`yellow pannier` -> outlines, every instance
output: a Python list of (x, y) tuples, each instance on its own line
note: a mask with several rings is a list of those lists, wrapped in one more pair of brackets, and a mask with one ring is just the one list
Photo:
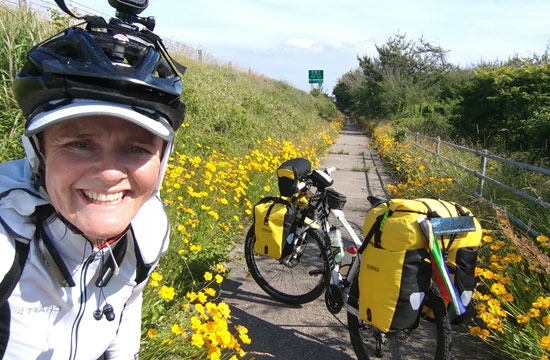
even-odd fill
[(422, 215), (429, 218), (464, 217), (472, 217), (474, 227), (463, 233), (437, 236), (448, 267), (464, 305), (469, 305), (475, 284), (475, 267), (477, 252), (481, 239), (481, 228), (479, 223), (469, 210), (457, 204), (437, 199), (392, 199), (373, 208), (366, 215), (363, 230), (366, 235), (364, 244), (360, 249), (362, 256), (359, 277), (359, 310), (361, 318), (384, 332), (416, 328), (423, 306), (424, 298), (431, 283), (432, 268), (425, 238), (418, 224), (418, 220)]
[(289, 254), (292, 250), (293, 244), (294, 228), (296, 216), (296, 207), (288, 201), (279, 197), (266, 197), (259, 201), (254, 207), (254, 230), (255, 238), (254, 249), (257, 254), (267, 256), (276, 259), (280, 259)]

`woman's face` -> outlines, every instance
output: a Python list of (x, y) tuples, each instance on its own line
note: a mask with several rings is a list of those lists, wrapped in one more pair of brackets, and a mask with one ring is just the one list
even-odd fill
[(65, 121), (45, 129), (42, 139), (45, 162), (45, 184), (52, 203), (59, 213), (80, 230), (91, 240), (107, 239), (118, 235), (126, 229), (140, 208), (150, 197), (155, 190), (161, 167), (162, 139), (127, 121), (112, 117), (96, 116)]

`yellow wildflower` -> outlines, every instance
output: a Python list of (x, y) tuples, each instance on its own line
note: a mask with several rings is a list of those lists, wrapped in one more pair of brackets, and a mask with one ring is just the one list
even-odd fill
[(186, 296), (190, 301), (194, 301), (197, 297), (198, 295), (194, 292), (187, 292)]
[(171, 328), (172, 333), (173, 333), (177, 335), (184, 335), (184, 332), (182, 327), (177, 324), (174, 324)]
[(548, 309), (550, 306), (550, 297), (545, 297), (539, 296), (534, 303), (532, 303), (533, 308), (542, 309)]
[(204, 344), (204, 341), (202, 335), (198, 334), (193, 334), (191, 341), (191, 344), (196, 347), (201, 349)]
[(159, 295), (163, 298), (167, 300), (173, 300), (173, 299), (175, 295), (175, 291), (173, 287), (167, 287), (164, 284), (158, 292)]
[(224, 302), (220, 302), (218, 305), (218, 310), (223, 317), (226, 318), (230, 318), (230, 310), (228, 305)]
[(161, 281), (163, 278), (163, 276), (157, 272), (156, 271), (152, 273), (151, 274), (151, 279), (158, 281)]
[(202, 250), (202, 246), (200, 245), (191, 245), (190, 248), (190, 250), (196, 252), (200, 252)]
[(205, 294), (212, 297), (216, 295), (216, 290), (212, 288), (206, 288), (203, 290)]
[(529, 317), (524, 315), (518, 315), (516, 319), (517, 323), (520, 324), (524, 324), (528, 322), (529, 321)]
[(540, 314), (540, 310), (535, 308), (530, 308), (528, 312), (528, 316), (532, 318), (538, 317)]
[(157, 335), (157, 330), (152, 328), (150, 328), (147, 332), (147, 336), (152, 339), (156, 337)]
[(499, 283), (494, 283), (491, 287), (491, 292), (495, 294), (496, 295), (503, 295), (508, 293), (508, 292), (503, 284)]
[(548, 351), (550, 351), (550, 336), (543, 336), (541, 339), (541, 347)]
[(216, 264), (216, 266), (217, 270), (221, 272), (225, 272), (225, 269), (223, 265), (221, 264)]
[(198, 293), (198, 301), (203, 304), (207, 301), (207, 296), (203, 292), (199, 292), (201, 293)]

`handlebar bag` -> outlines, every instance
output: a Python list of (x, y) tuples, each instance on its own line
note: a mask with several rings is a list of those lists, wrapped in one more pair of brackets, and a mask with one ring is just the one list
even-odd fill
[(295, 158), (286, 161), (281, 164), (277, 170), (278, 184), (280, 195), (286, 197), (290, 197), (296, 193), (299, 180), (304, 180), (311, 171), (311, 163), (309, 160), (302, 158)]
[[(384, 332), (413, 329), (417, 326), (421, 312), (430, 310), (424, 307), (424, 299), (431, 282), (432, 268), (425, 238), (417, 221), (420, 217), (425, 216), (429, 218), (471, 216), (471, 212), (457, 204), (437, 199), (419, 199), (413, 200), (394, 199), (380, 204), (369, 211), (366, 216), (363, 229), (366, 238), (359, 251), (362, 255), (359, 277), (359, 310), (361, 318)], [(475, 266), (477, 253), (481, 240), (481, 227), (474, 216), (475, 231), (448, 235), (438, 237), (446, 264), (464, 305), (469, 305), (475, 285)]]
[(255, 238), (254, 249), (257, 254), (267, 256), (276, 259), (280, 259), (291, 253), (294, 245), (293, 241), (295, 222), (297, 211), (294, 205), (285, 199), (278, 197), (267, 197), (260, 200), (254, 207), (254, 218), (253, 223)]

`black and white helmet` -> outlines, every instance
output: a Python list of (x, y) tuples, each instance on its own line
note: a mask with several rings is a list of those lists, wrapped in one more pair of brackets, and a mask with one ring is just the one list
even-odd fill
[(28, 54), (28, 61), (18, 74), (14, 83), (15, 97), (27, 120), (23, 140), (28, 158), (38, 158), (30, 163), (35, 173), (42, 171), (37, 134), (52, 125), (72, 118), (87, 117), (97, 115), (118, 117), (142, 127), (165, 140), (170, 150), (173, 144), (174, 134), (184, 120), (185, 105), (180, 98), (183, 88), (179, 74), (186, 69), (172, 60), (159, 37), (149, 30), (118, 22), (106, 22), (102, 17), (86, 16), (84, 23), (70, 28), (32, 48)]
[[(89, 17), (86, 28), (72, 27), (34, 47), (28, 52), (28, 62), (18, 74), (14, 84), (15, 96), (27, 120), (27, 135), (31, 135), (44, 129), (49, 123), (45, 121), (44, 116), (52, 122), (63, 121), (44, 114), (66, 109), (63, 113), (65, 117), (80, 116), (79, 109), (89, 113), (94, 110), (76, 105), (76, 99), (93, 100), (104, 105), (100, 111), (117, 115), (117, 106), (149, 119), (136, 120), (137, 124), (155, 133), (159, 122), (171, 133), (178, 129), (184, 118), (185, 104), (179, 99), (183, 89), (181, 80), (156, 35), (146, 30), (137, 31), (133, 29), (106, 23), (103, 18)], [(41, 119), (39, 127), (33, 123)], [(167, 138), (163, 132), (160, 137)]]

